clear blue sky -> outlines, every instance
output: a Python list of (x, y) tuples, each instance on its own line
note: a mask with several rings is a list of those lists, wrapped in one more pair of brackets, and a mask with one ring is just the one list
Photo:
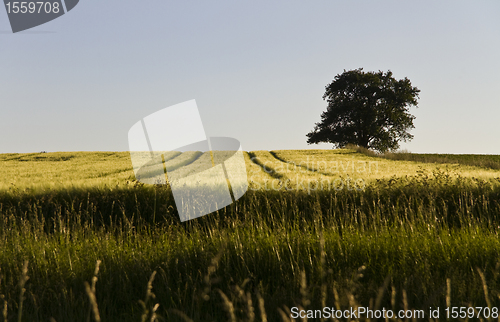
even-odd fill
[(345, 69), (363, 68), (367, 71), (392, 70), (396, 78), (408, 77), (421, 91), (419, 108), (412, 110), (416, 116), (413, 142), (401, 146), (413, 152), (500, 154), (500, 1), (313, 1), (277, 0), (229, 1), (180, 1), (82, 0), (73, 10), (58, 19), (21, 33), (12, 34), (5, 9), (0, 8), (0, 152), (77, 151), (127, 151), (127, 131), (138, 120), (160, 109), (195, 98), (208, 135), (234, 137), (241, 141), (244, 150), (328, 148), (332, 145), (306, 145), (306, 135), (319, 120), (327, 105), (322, 99), (325, 85)]

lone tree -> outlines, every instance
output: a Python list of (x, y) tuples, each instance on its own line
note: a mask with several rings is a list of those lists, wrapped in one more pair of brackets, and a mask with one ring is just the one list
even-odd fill
[(321, 122), (316, 123), (314, 130), (307, 134), (307, 144), (316, 144), (321, 142), (332, 143), (337, 147), (341, 148), (349, 144), (354, 144), (368, 149), (372, 149), (382, 152), (399, 148), (399, 141), (409, 141), (414, 137), (407, 131), (414, 128), (413, 121), (416, 117), (409, 113), (409, 107), (413, 106), (417, 107), (419, 89), (412, 86), (408, 78), (397, 80), (392, 77), (392, 72), (365, 72), (361, 69), (346, 71), (336, 76), (332, 82), (326, 86), (326, 91), (323, 98), (328, 104), (327, 110), (321, 114)]

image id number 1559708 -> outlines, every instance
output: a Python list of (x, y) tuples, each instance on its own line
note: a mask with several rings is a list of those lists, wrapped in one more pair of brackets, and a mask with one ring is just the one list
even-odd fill
[(59, 3), (57, 2), (6, 2), (7, 13), (39, 13), (43, 12), (48, 13), (59, 13), (60, 9)]
[(463, 319), (467, 317), (470, 318), (477, 318), (481, 319), (486, 318), (484, 319), (494, 318), (494, 319), (498, 318), (499, 314), (498, 308), (496, 307), (491, 308), (487, 307), (448, 307), (445, 309), (446, 313), (446, 317), (455, 319), (457, 318), (461, 318)]

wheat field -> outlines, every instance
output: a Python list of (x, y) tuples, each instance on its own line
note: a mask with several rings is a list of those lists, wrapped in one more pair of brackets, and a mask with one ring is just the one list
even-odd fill
[[(492, 311), (500, 305), (499, 283), (500, 173), (493, 157), (462, 157), (446, 156), (446, 162), (436, 162), (436, 158), (414, 155), (403, 160), (361, 153), (352, 149), (334, 150), (301, 150), (255, 151), (244, 153), (249, 189), (241, 199), (214, 213), (186, 222), (180, 222), (169, 185), (149, 185), (136, 181), (129, 152), (80, 152), (0, 154), (0, 321), (190, 321), (341, 321), (345, 319), (292, 317), (296, 309), (315, 310), (323, 308), (347, 309), (361, 307), (398, 310), (424, 310), (424, 321), (447, 320), (444, 309), (448, 306), (487, 307)], [(182, 177), (197, 171), (211, 159), (209, 152), (172, 153), (165, 157), (165, 169)], [(439, 319), (428, 315), (429, 307), (442, 309)], [(391, 321), (412, 320), (394, 316)], [(351, 320), (368, 321), (367, 316)], [(499, 320), (491, 316), (482, 320)]]

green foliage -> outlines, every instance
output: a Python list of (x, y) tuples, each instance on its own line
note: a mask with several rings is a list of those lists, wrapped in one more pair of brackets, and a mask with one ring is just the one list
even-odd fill
[(384, 152), (388, 150), (396, 150), (399, 146), (399, 141), (408, 141), (414, 137), (407, 131), (414, 128), (413, 121), (415, 117), (409, 113), (409, 107), (417, 105), (419, 89), (412, 86), (409, 79), (395, 80), (391, 71), (385, 72), (364, 72), (360, 69), (346, 71), (336, 76), (332, 82), (326, 86), (326, 90), (323, 98), (328, 104), (327, 110), (321, 114), (321, 122), (316, 123), (314, 130), (307, 134), (309, 144), (324, 142), (331, 143), (340, 148), (345, 147), (348, 143)]

